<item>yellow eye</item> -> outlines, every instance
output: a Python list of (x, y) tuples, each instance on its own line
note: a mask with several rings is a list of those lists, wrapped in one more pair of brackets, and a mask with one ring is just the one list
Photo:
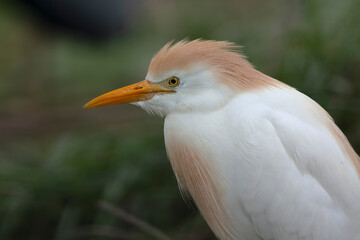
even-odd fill
[(170, 86), (176, 86), (180, 84), (178, 83), (180, 83), (178, 78), (176, 77), (172, 77), (168, 79), (167, 82)]

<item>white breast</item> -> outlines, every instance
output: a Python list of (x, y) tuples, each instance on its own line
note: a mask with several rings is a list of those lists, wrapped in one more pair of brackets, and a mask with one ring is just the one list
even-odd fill
[(213, 112), (169, 114), (166, 118), (164, 131), (167, 151), (179, 183), (188, 190), (211, 228), (220, 239), (313, 239), (317, 240), (328, 239), (359, 239), (360, 190), (359, 178), (353, 165), (319, 117), (313, 110), (312, 102), (298, 92), (289, 88), (288, 90), (276, 89), (244, 94), (234, 99), (223, 108)]

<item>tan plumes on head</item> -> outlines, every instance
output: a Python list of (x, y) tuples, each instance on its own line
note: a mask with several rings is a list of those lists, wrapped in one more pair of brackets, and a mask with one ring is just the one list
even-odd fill
[(256, 70), (239, 51), (241, 47), (226, 41), (215, 41), (198, 39), (193, 41), (183, 40), (173, 44), (171, 42), (167, 43), (152, 59), (148, 71), (150, 75), (157, 76), (168, 71), (185, 69), (200, 64), (208, 66), (219, 80), (232, 87), (243, 89), (255, 88), (263, 86), (278, 86), (282, 84), (278, 81)]

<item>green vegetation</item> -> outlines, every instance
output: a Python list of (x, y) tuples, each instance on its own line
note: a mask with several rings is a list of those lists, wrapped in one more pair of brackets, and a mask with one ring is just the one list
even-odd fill
[[(358, 0), (261, 1), (218, 1), (196, 2), (188, 0), (173, 2), (154, 2), (141, 9), (141, 17), (129, 33), (106, 42), (96, 42), (61, 34), (50, 35), (37, 27), (30, 16), (15, 6), (0, 2), (0, 240), (75, 239), (154, 239), (147, 233), (100, 208), (97, 202), (104, 200), (132, 214), (158, 228), (174, 239), (215, 239), (197, 211), (187, 205), (182, 199), (165, 152), (162, 130), (162, 119), (148, 115), (141, 110), (129, 105), (85, 110), (81, 108), (84, 103), (102, 93), (143, 79), (151, 57), (164, 43), (173, 39), (179, 40), (186, 37), (233, 41), (244, 46), (243, 51), (258, 69), (297, 88), (311, 97), (327, 109), (347, 136), (357, 152), (360, 152), (360, 4)], [(106, 233), (100, 231), (102, 227), (108, 227)]]

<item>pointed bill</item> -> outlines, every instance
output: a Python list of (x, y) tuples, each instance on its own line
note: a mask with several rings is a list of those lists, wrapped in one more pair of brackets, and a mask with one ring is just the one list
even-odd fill
[(90, 108), (97, 107), (114, 105), (118, 104), (134, 102), (143, 101), (151, 99), (156, 93), (160, 93), (173, 92), (172, 90), (167, 88), (163, 87), (156, 83), (152, 83), (146, 80), (121, 88), (115, 90), (104, 94), (92, 100), (83, 106), (83, 108)]

